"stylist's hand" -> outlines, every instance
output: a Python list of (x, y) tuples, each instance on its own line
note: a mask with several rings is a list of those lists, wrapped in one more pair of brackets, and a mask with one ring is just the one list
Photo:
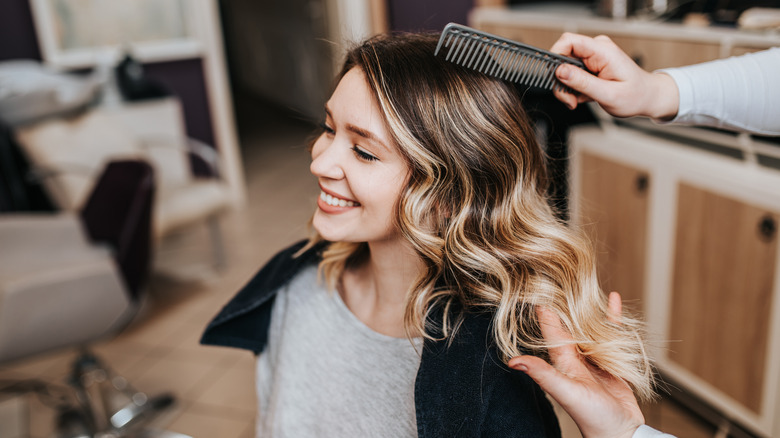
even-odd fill
[(580, 59), (593, 74), (568, 64), (562, 64), (556, 71), (556, 76), (561, 82), (578, 93), (574, 94), (556, 91), (554, 95), (571, 109), (584, 102), (595, 101), (612, 116), (625, 117), (641, 115), (659, 119), (670, 119), (676, 115), (679, 103), (679, 98), (676, 84), (670, 76), (662, 73), (649, 73), (640, 67), (608, 37), (601, 35), (594, 38), (572, 33), (564, 33), (552, 47), (551, 52)]
[[(525, 355), (512, 358), (507, 364), (512, 368), (525, 372), (565, 409), (576, 423), (585, 438), (631, 438), (636, 429), (644, 423), (644, 419), (633, 392), (625, 381), (608, 374), (588, 364), (577, 351), (570, 335), (566, 332), (557, 316), (552, 312), (544, 308), (539, 308), (538, 315), (543, 336), (550, 344), (561, 344), (562, 346), (548, 349), (554, 367), (538, 357)], [(622, 305), (619, 293), (612, 292), (609, 297), (610, 318), (615, 321), (619, 321)]]

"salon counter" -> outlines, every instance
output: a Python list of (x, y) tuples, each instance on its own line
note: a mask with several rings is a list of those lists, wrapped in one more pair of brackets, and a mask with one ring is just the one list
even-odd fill
[(469, 25), (484, 31), (547, 49), (566, 31), (592, 35), (606, 34), (647, 70), (685, 65), (738, 55), (780, 45), (780, 32), (750, 31), (716, 26), (700, 27), (636, 18), (618, 20), (595, 16), (591, 10), (581, 5), (556, 6), (552, 5), (505, 7), (478, 7), (473, 10), (469, 18)]

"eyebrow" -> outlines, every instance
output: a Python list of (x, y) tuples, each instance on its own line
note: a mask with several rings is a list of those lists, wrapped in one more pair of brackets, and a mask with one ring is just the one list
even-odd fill
[[(372, 132), (352, 124), (347, 124), (346, 129), (377, 144), (382, 147), (388, 150), (390, 150), (381, 139)], [(325, 108), (326, 113), (332, 120), (333, 116), (326, 103)]]

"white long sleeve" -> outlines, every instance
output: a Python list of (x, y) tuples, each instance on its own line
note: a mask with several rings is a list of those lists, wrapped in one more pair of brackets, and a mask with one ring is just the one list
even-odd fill
[(670, 123), (691, 124), (709, 126), (741, 131), (764, 135), (780, 135), (780, 47), (755, 53), (683, 67), (658, 70), (672, 76), (678, 87), (680, 100), (678, 114)]
[(646, 425), (642, 425), (636, 430), (632, 436), (632, 438), (676, 438), (672, 435), (666, 434), (662, 432), (656, 430)]

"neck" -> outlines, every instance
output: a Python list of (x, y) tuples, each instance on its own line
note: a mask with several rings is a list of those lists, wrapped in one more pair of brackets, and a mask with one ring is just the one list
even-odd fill
[(405, 337), (404, 318), (407, 294), (423, 269), (422, 261), (405, 240), (396, 239), (386, 242), (377, 242), (369, 244), (370, 255), (366, 262), (344, 273), (342, 296), (349, 309), (366, 325), (380, 333), (396, 337)]

